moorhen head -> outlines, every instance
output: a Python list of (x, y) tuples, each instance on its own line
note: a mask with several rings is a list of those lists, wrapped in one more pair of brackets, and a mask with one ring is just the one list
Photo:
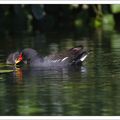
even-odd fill
[(20, 52), (18, 50), (17, 52), (11, 53), (8, 57), (6, 61), (7, 64), (15, 64), (16, 63), (18, 58), (19, 58)]
[(30, 64), (31, 62), (32, 61), (36, 59), (38, 59), (38, 54), (36, 50), (29, 48), (25, 48), (27, 49), (24, 49), (19, 52), (18, 51), (10, 54), (7, 59), (6, 63), (9, 64), (22, 64), (20, 63), (25, 64)]

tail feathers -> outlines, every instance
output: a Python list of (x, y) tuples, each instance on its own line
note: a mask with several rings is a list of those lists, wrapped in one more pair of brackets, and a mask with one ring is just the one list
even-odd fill
[(79, 55), (72, 61), (72, 65), (81, 65), (84, 60), (85, 62), (85, 60), (87, 57), (89, 53), (86, 51), (83, 52)]
[(84, 53), (80, 59), (81, 62), (83, 62), (86, 58), (88, 55), (88, 53), (85, 53), (85, 55)]

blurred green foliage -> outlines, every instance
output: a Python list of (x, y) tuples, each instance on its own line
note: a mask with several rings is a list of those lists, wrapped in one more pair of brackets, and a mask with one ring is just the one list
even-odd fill
[(111, 4), (112, 13), (119, 13), (120, 11), (120, 4), (113, 4), (112, 6)]
[(98, 5), (100, 4), (94, 5), (75, 4), (61, 5), (41, 5), (43, 4), (38, 5), (34, 4), (36, 5), (0, 5), (0, 33), (9, 33), (13, 34), (19, 33), (38, 31), (43, 31), (48, 32), (52, 30), (65, 30), (80, 29), (82, 28), (87, 29), (90, 27), (94, 28), (103, 27), (103, 29), (112, 30), (117, 29), (119, 30), (118, 25), (119, 27), (120, 11), (120, 5), (108, 4), (110, 5)]
[(109, 30), (113, 30), (115, 25), (115, 23), (114, 18), (112, 14), (106, 14), (108, 15), (104, 15), (102, 19), (103, 23), (103, 25), (104, 29)]

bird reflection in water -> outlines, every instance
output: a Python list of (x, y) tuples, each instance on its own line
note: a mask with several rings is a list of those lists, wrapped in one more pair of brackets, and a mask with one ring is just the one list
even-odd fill
[(22, 68), (17, 68), (16, 66), (14, 74), (17, 81), (15, 81), (19, 84), (23, 83), (23, 73)]

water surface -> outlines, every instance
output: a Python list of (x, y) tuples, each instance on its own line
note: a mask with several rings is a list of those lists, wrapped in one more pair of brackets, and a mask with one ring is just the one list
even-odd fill
[[(4, 64), (6, 58), (9, 53), (18, 49), (29, 47), (36, 49), (40, 54), (45, 55), (59, 51), (61, 51), (74, 46), (75, 45), (83, 44), (86, 48), (92, 50), (91, 54), (88, 57), (82, 66), (77, 69), (61, 68), (48, 68), (43, 69), (39, 68), (34, 69), (30, 68), (21, 68), (16, 71), (8, 73), (4, 73), (0, 74), (0, 115), (6, 115), (4, 116), (14, 115), (35, 115), (40, 116), (57, 115), (87, 116), (106, 115), (120, 115), (120, 53), (120, 34), (115, 32), (104, 32), (100, 30), (90, 34), (81, 36), (76, 33), (61, 34), (59, 33), (41, 34), (38, 33), (34, 35), (12, 36), (8, 36), (1, 38), (0, 51), (0, 64)], [(14, 69), (11, 67), (6, 67), (1, 66), (0, 69)]]

